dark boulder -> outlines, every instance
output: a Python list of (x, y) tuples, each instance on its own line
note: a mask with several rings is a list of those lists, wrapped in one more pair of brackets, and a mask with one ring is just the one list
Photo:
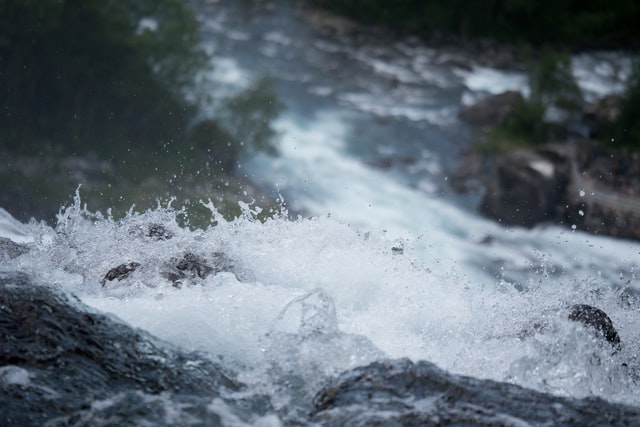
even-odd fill
[(101, 286), (105, 286), (106, 282), (116, 280), (120, 281), (130, 276), (141, 264), (137, 262), (130, 262), (126, 264), (122, 264), (118, 266), (113, 268), (107, 272), (101, 282)]
[[(0, 426), (81, 425), (221, 425), (220, 416), (207, 408), (215, 398), (224, 399), (221, 395), (242, 389), (242, 385), (216, 363), (200, 354), (179, 351), (140, 330), (136, 330), (112, 317), (93, 312), (77, 300), (46, 287), (34, 284), (28, 276), (15, 273), (0, 274), (0, 393)], [(229, 408), (237, 408), (239, 419), (247, 419), (242, 414), (255, 414), (270, 409), (266, 400), (229, 402)]]
[(609, 138), (614, 132), (614, 128), (613, 124), (620, 114), (620, 95), (609, 95), (595, 101), (585, 106), (584, 113), (584, 118), (586, 125), (589, 130), (589, 137), (595, 139), (601, 139)]
[(494, 174), (486, 182), (486, 191), (480, 206), (481, 212), (490, 217), (497, 219), (503, 224), (530, 227), (545, 221), (554, 221), (558, 216), (558, 209), (563, 206), (569, 179), (569, 167), (565, 157), (553, 149), (541, 149), (536, 151), (528, 150), (519, 150), (510, 152), (496, 159)]
[(314, 406), (311, 416), (313, 421), (326, 426), (370, 426), (374, 425), (395, 426), (434, 426), (438, 425), (463, 426), (549, 425), (558, 426), (583, 425), (605, 425), (628, 426), (640, 425), (640, 408), (611, 403), (599, 398), (574, 399), (555, 396), (527, 389), (511, 384), (449, 374), (430, 363), (422, 361), (414, 363), (406, 359), (375, 362), (367, 366), (347, 371), (337, 378), (334, 385), (325, 388), (314, 398)]
[(611, 344), (614, 348), (619, 349), (621, 342), (619, 335), (608, 315), (602, 310), (587, 304), (576, 304), (571, 309), (568, 318), (573, 321), (579, 322), (592, 329), (599, 337), (603, 338)]
[(234, 272), (234, 263), (227, 255), (221, 252), (215, 252), (208, 258), (191, 252), (187, 252), (180, 258), (172, 258), (166, 265), (161, 275), (171, 282), (174, 286), (179, 287), (186, 281), (192, 281), (195, 279), (205, 279), (211, 274), (215, 275), (221, 272)]
[(174, 233), (162, 224), (156, 223), (150, 223), (147, 228), (146, 236), (151, 238), (155, 240), (167, 240), (171, 239), (174, 235)]
[(510, 151), (496, 156), (490, 169), (481, 173), (485, 188), (484, 196), (480, 204), (480, 212), (507, 225), (531, 227), (541, 223), (569, 224), (573, 229), (624, 238), (640, 239), (640, 167), (640, 153), (630, 154), (608, 148), (590, 141), (581, 140), (563, 144), (545, 144), (533, 148)]
[(503, 124), (508, 116), (512, 113), (516, 106), (524, 101), (522, 94), (516, 91), (507, 91), (500, 94), (490, 96), (479, 101), (472, 105), (461, 108), (458, 114), (459, 119), (474, 126), (485, 127), (494, 127)]

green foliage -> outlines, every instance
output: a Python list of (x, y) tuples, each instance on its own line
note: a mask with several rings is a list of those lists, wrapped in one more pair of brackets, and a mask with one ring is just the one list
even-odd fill
[[(130, 148), (153, 146), (179, 136), (193, 108), (183, 95), (194, 75), (204, 63), (205, 56), (199, 51), (197, 22), (181, 0), (108, 0), (0, 0), (0, 92), (4, 95), (0, 102), (0, 126), (8, 131), (2, 133), (0, 145), (13, 150), (35, 153), (42, 151), (42, 140), (72, 152), (82, 152), (90, 148), (104, 153), (112, 150), (113, 145)], [(145, 21), (156, 26), (155, 30), (140, 28)]]
[(365, 23), (383, 25), (402, 31), (430, 35), (445, 34), (469, 38), (486, 37), (512, 43), (521, 43), (541, 46), (549, 44), (578, 47), (605, 48), (640, 47), (640, 2), (633, 0), (611, 0), (606, 2), (567, 0), (556, 0), (552, 2), (541, 2), (533, 0), (453, 0), (446, 2), (434, 0), (314, 0), (314, 4), (346, 15)]
[(640, 150), (640, 60), (636, 60), (633, 67), (633, 70), (628, 82), (627, 88), (621, 100), (620, 107), (620, 113), (614, 124), (614, 138), (607, 142), (614, 146), (635, 150)]
[(484, 153), (500, 153), (521, 147), (527, 147), (545, 142), (549, 132), (550, 125), (544, 122), (543, 118), (545, 109), (543, 105), (539, 102), (528, 101), (522, 100), (515, 105), (503, 124), (492, 129), (476, 141), (475, 150)]
[(477, 147), (479, 151), (488, 152), (503, 152), (514, 148), (539, 144), (566, 137), (567, 132), (565, 124), (549, 122), (546, 118), (546, 112), (551, 108), (559, 109), (569, 114), (581, 114), (583, 102), (582, 94), (571, 72), (571, 64), (569, 56), (552, 50), (546, 50), (530, 65), (529, 83), (531, 92), (528, 100), (522, 100), (515, 104), (503, 123), (490, 131), (484, 140)]
[(555, 106), (567, 110), (578, 110), (582, 108), (583, 100), (581, 91), (572, 73), (571, 64), (571, 59), (568, 55), (552, 50), (544, 49), (540, 57), (535, 63), (529, 76), (529, 83), (531, 91), (531, 101), (546, 106)]
[[(197, 199), (220, 196), (217, 205), (230, 214), (237, 211), (237, 197), (242, 187), (231, 177), (243, 150), (275, 150), (271, 122), (282, 108), (268, 79), (260, 79), (251, 89), (224, 103), (228, 107), (219, 115), (229, 127), (225, 129), (218, 117), (201, 119), (198, 107), (208, 94), (193, 86), (198, 74), (208, 69), (211, 59), (202, 51), (198, 23), (184, 0), (0, 0), (0, 157), (8, 159), (0, 170), (0, 199), (18, 206), (17, 196), (33, 204), (39, 213), (57, 211), (64, 195), (71, 193), (81, 182), (88, 201), (101, 210), (109, 206), (124, 212), (134, 203), (140, 208), (155, 206), (156, 200), (175, 196), (195, 207)], [(86, 173), (66, 164), (94, 158), (101, 169)]]
[(219, 118), (235, 137), (236, 142), (247, 152), (259, 151), (274, 155), (277, 151), (273, 141), (276, 133), (272, 126), (272, 122), (283, 111), (284, 106), (277, 98), (273, 87), (274, 82), (271, 78), (264, 76), (256, 81), (252, 86), (235, 96), (225, 100)]

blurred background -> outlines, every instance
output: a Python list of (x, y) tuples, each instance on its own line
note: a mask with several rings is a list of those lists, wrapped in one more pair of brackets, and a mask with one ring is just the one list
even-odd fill
[[(53, 223), (61, 205), (70, 203), (77, 187), (89, 208), (121, 216), (132, 207), (141, 211), (169, 201), (188, 210), (196, 225), (201, 201), (210, 199), (229, 219), (241, 212), (237, 201), (255, 202), (267, 217), (284, 201), (291, 214), (316, 215), (331, 214), (361, 227), (410, 231), (428, 208), (417, 199), (436, 200), (510, 224), (532, 226), (541, 222), (559, 223), (599, 233), (636, 237), (640, 220), (608, 227), (593, 226), (622, 215), (640, 218), (637, 151), (640, 141), (640, 83), (636, 58), (640, 42), (640, 3), (632, 0), (613, 0), (605, 3), (556, 0), (553, 4), (522, 0), (467, 1), (259, 0), (0, 0), (0, 205), (23, 222), (33, 218)], [(591, 202), (558, 195), (565, 192), (594, 194)], [(591, 174), (577, 184), (570, 165)], [(617, 196), (613, 203), (598, 193)]]

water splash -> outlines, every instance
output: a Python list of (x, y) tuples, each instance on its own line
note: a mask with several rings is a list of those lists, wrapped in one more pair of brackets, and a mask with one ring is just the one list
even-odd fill
[[(31, 251), (6, 262), (3, 268), (29, 271), (42, 283), (52, 284), (79, 296), (86, 303), (189, 350), (202, 350), (252, 379), (256, 390), (270, 390), (283, 407), (301, 397), (312, 395), (327, 379), (343, 370), (387, 356), (429, 360), (452, 372), (512, 382), (541, 390), (578, 397), (594, 395), (638, 405), (638, 358), (640, 341), (636, 315), (640, 302), (633, 292), (637, 282), (632, 269), (624, 269), (624, 286), (612, 286), (609, 280), (594, 275), (587, 281), (580, 274), (583, 263), (557, 265), (558, 259), (552, 247), (533, 246), (523, 286), (516, 286), (506, 277), (490, 280), (483, 268), (499, 255), (510, 269), (519, 256), (505, 243), (479, 244), (486, 258), (473, 257), (474, 264), (447, 254), (434, 257), (427, 237), (392, 237), (383, 232), (362, 231), (328, 217), (288, 219), (285, 211), (260, 221), (261, 209), (243, 203), (243, 214), (233, 220), (225, 220), (210, 201), (204, 203), (212, 214), (208, 228), (191, 230), (180, 217), (186, 213), (167, 204), (141, 213), (131, 210), (122, 220), (88, 210), (78, 195), (72, 206), (62, 209), (55, 230), (35, 224), (20, 224), (21, 233), (32, 236)], [(593, 304), (608, 312), (624, 343), (615, 355), (593, 337), (588, 330), (567, 320), (568, 307), (575, 302)], [(120, 277), (104, 280), (110, 269), (133, 262), (139, 265)], [(521, 245), (534, 239), (523, 232), (514, 233), (511, 239)], [(623, 245), (609, 240), (597, 240), (601, 245)], [(178, 281), (172, 279), (171, 272), (185, 275)], [(447, 242), (456, 246), (459, 236)]]

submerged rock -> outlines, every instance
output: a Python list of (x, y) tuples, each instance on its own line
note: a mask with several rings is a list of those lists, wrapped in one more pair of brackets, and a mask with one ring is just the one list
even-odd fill
[(586, 326), (593, 329), (599, 337), (603, 338), (616, 348), (620, 348), (621, 341), (618, 333), (608, 315), (602, 310), (587, 304), (577, 304), (572, 307), (568, 317), (570, 320), (582, 323)]
[(221, 395), (242, 389), (242, 385), (220, 366), (202, 355), (178, 351), (141, 330), (135, 330), (111, 317), (93, 312), (76, 300), (44, 286), (35, 285), (28, 276), (13, 273), (0, 275), (0, 398), (0, 426), (119, 425), (222, 425), (221, 416), (211, 405), (218, 400), (228, 414), (238, 412), (238, 419), (250, 420), (252, 415), (258, 416), (270, 407), (262, 399), (228, 402)]
[(102, 280), (100, 285), (105, 286), (106, 282), (116, 280), (120, 281), (130, 276), (141, 264), (137, 262), (128, 262), (130, 263), (120, 265), (108, 271)]
[(215, 252), (208, 258), (190, 252), (186, 252), (181, 258), (172, 258), (166, 265), (162, 275), (176, 287), (180, 287), (185, 280), (201, 279), (205, 279), (211, 274), (215, 275), (221, 272), (233, 272), (234, 268), (233, 261), (225, 254), (221, 252)]
[(158, 223), (152, 223), (148, 225), (146, 234), (145, 235), (155, 240), (168, 240), (174, 237), (174, 233), (162, 224)]
[(573, 399), (555, 396), (527, 389), (511, 384), (449, 374), (431, 363), (423, 361), (414, 363), (406, 359), (375, 362), (369, 365), (348, 371), (338, 377), (334, 385), (325, 388), (315, 397), (311, 420), (325, 426), (369, 426), (374, 425), (397, 426), (428, 426), (443, 425), (466, 426), (565, 425), (606, 425), (629, 426), (640, 425), (640, 409), (620, 404), (613, 404), (599, 398)]

